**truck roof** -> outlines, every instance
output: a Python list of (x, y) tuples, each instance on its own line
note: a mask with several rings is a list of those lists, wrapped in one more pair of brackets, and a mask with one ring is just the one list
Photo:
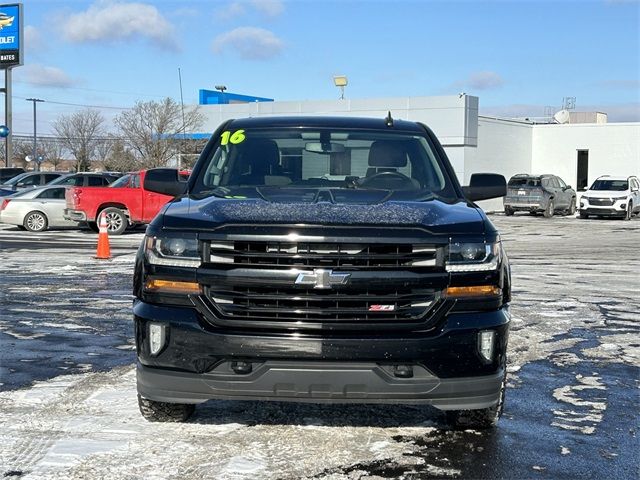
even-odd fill
[(234, 128), (268, 128), (301, 127), (320, 128), (324, 127), (345, 128), (353, 128), (373, 130), (392, 130), (413, 131), (419, 133), (424, 133), (424, 130), (420, 124), (410, 121), (392, 119), (391, 127), (388, 123), (389, 118), (382, 117), (378, 118), (352, 117), (318, 116), (270, 116), (266, 117), (256, 117), (235, 119), (231, 121), (230, 125)]

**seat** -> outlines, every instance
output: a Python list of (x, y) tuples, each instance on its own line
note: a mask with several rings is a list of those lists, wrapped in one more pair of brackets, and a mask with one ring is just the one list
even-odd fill
[(279, 176), (279, 163), (280, 159), (278, 146), (273, 140), (265, 139), (252, 139), (248, 138), (241, 143), (237, 145), (235, 164), (232, 170), (235, 173), (229, 178), (228, 185), (265, 185), (265, 177)]
[[(375, 188), (391, 188), (403, 190), (408, 189), (420, 188), (419, 182), (414, 179), (407, 177), (403, 180), (404, 174), (399, 173), (399, 169), (407, 166), (408, 160), (406, 142), (381, 140), (373, 142), (370, 147), (368, 158), (368, 168), (366, 172), (365, 182), (368, 185)], [(373, 178), (369, 182), (366, 179), (376, 175), (389, 172), (398, 173), (399, 177)]]
[(367, 178), (377, 173), (388, 172), (396, 172), (398, 169), (407, 165), (407, 159), (406, 150), (403, 143), (395, 141), (387, 141), (379, 140), (372, 143), (369, 151), (368, 162), (369, 167), (366, 173)]

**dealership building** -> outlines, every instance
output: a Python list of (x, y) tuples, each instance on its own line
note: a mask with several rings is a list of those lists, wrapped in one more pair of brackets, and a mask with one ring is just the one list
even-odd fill
[[(440, 140), (461, 183), (467, 184), (472, 173), (493, 172), (509, 177), (517, 173), (556, 174), (578, 190), (584, 189), (600, 175), (640, 175), (640, 122), (626, 123), (607, 123), (606, 114), (594, 112), (572, 113), (564, 118), (562, 124), (551, 120), (547, 123), (491, 117), (479, 115), (479, 98), (463, 94), (451, 96), (293, 101), (274, 101), (268, 98), (205, 90), (200, 90), (200, 108), (205, 117), (204, 132), (212, 132), (226, 119), (255, 116), (326, 115), (377, 117), (383, 119), (390, 110), (393, 118), (422, 122), (429, 126)], [(480, 203), (488, 210), (502, 209), (500, 199)]]

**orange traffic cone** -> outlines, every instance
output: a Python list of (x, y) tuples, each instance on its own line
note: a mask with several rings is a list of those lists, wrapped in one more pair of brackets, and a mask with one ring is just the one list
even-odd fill
[(95, 258), (98, 259), (108, 259), (111, 257), (107, 225), (106, 216), (104, 212), (100, 215), (99, 228), (99, 235), (98, 239), (97, 252)]

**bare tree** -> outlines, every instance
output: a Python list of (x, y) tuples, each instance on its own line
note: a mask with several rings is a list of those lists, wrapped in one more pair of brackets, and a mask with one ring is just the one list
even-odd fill
[(166, 166), (171, 158), (176, 155), (184, 132), (192, 131), (202, 125), (204, 117), (197, 107), (185, 109), (184, 116), (184, 125), (181, 106), (171, 98), (166, 98), (162, 101), (137, 102), (131, 110), (125, 111), (115, 118), (115, 123), (118, 127), (127, 145), (132, 150), (142, 166), (148, 168)]
[(109, 154), (103, 161), (104, 170), (113, 171), (125, 172), (139, 169), (140, 167), (135, 157), (125, 146), (122, 140), (119, 139), (111, 144), (111, 148)]
[(96, 145), (95, 154), (95, 160), (99, 161), (102, 167), (107, 168), (103, 166), (105, 162), (109, 157), (114, 145), (114, 140), (105, 138), (99, 140)]
[(52, 166), (54, 170), (58, 170), (58, 168), (64, 161), (63, 154), (64, 148), (62, 144), (59, 140), (51, 138), (41, 139), (38, 143), (38, 150), (42, 155), (43, 159)]
[(90, 169), (90, 163), (93, 157), (101, 136), (104, 136), (104, 131), (102, 127), (105, 119), (99, 111), (91, 109), (84, 109), (76, 112), (70, 115), (60, 115), (53, 125), (54, 130), (61, 139), (63, 146), (72, 154), (76, 161), (76, 171), (84, 171)]

